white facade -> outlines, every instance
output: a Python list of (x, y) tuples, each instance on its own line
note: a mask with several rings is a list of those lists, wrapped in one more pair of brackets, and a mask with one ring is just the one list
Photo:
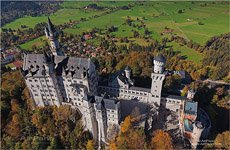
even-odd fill
[(161, 97), (163, 82), (165, 78), (165, 75), (163, 74), (152, 73), (151, 76), (152, 80), (151, 89), (152, 98), (151, 99), (152, 102), (158, 104), (156, 105), (160, 105)]
[(192, 138), (190, 140), (191, 145), (193, 149), (196, 149), (199, 141), (200, 141), (200, 138), (202, 133), (204, 129), (204, 127), (201, 122), (195, 121), (197, 122), (193, 123), (193, 127)]
[[(163, 106), (167, 109), (177, 112), (183, 109), (185, 99), (175, 96), (162, 97), (162, 88), (165, 77), (164, 71), (165, 59), (163, 56), (159, 56), (154, 59), (154, 68), (151, 74), (152, 83), (150, 89), (147, 88), (135, 87), (132, 79), (131, 78), (131, 69), (127, 67), (110, 78), (107, 85), (98, 85), (98, 77), (95, 66), (90, 59), (64, 56), (59, 46), (57, 39), (57, 34), (54, 30), (52, 24), (49, 19), (48, 28), (45, 29), (46, 36), (50, 41), (52, 56), (48, 55), (47, 53), (43, 54), (28, 54), (24, 56), (24, 60), (22, 72), (27, 86), (36, 105), (42, 107), (56, 105), (54, 106), (69, 105), (73, 108), (79, 110), (82, 116), (82, 118), (85, 128), (91, 132), (95, 140), (106, 143), (109, 127), (120, 124), (121, 120), (121, 106), (119, 99), (128, 100), (126, 101), (137, 100), (147, 104), (156, 110), (161, 106)], [(194, 137), (193, 141), (199, 139), (201, 130), (198, 128), (194, 127)], [(187, 96), (193, 98), (193, 93), (191, 93)], [(114, 98), (108, 97), (105, 93), (109, 94)], [(97, 96), (101, 94), (105, 94), (102, 96)]]

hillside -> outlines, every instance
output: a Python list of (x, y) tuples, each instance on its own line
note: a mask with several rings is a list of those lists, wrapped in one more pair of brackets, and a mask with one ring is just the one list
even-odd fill
[(34, 17), (44, 14), (48, 14), (56, 11), (59, 7), (59, 2), (44, 2), (26, 1), (21, 2), (13, 1), (2, 1), (1, 4), (1, 26), (2, 26), (17, 19), (26, 16), (30, 16), (30, 15)]
[(204, 65), (213, 66), (215, 67), (215, 69), (213, 73), (212, 78), (217, 79), (221, 79), (229, 75), (230, 65), (230, 59), (229, 50), (230, 46), (229, 42), (230, 38), (230, 33), (226, 33), (228, 34), (223, 34), (219, 36), (216, 36), (207, 41), (205, 47), (205, 55), (203, 61)]
[[(110, 26), (113, 25), (118, 27), (118, 31), (112, 34), (117, 37), (132, 36), (132, 29), (140, 32), (143, 36), (144, 30), (141, 26), (141, 20), (147, 28), (151, 33), (149, 34), (155, 39), (162, 38), (162, 33), (166, 27), (173, 29), (171, 34), (178, 35), (201, 44), (205, 44), (206, 41), (213, 36), (228, 32), (228, 2), (134, 2), (130, 2), (65, 2), (61, 4), (61, 8), (53, 14), (50, 15), (51, 19), (54, 20), (54, 24), (62, 24), (67, 23), (70, 19), (73, 20), (78, 21), (82, 18), (87, 20), (78, 23), (64, 30), (66, 33), (77, 34), (87, 31), (89, 31), (95, 27), (105, 29)], [(33, 28), (37, 23), (44, 22), (47, 16), (32, 17), (26, 16), (9, 23), (2, 27), (7, 28), (18, 29), (22, 24)], [(94, 4), (103, 8), (104, 9), (94, 9), (90, 8), (84, 9), (90, 4)], [(132, 22), (130, 25), (124, 24), (128, 16), (130, 16)], [(138, 18), (140, 21), (137, 21)]]

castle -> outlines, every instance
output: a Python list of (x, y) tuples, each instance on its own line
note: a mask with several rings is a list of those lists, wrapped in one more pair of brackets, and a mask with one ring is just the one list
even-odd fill
[(102, 143), (106, 143), (109, 137), (109, 130), (114, 126), (118, 128), (125, 116), (122, 108), (126, 107), (124, 103), (130, 103), (136, 101), (144, 104), (148, 106), (148, 110), (153, 110), (152, 114), (145, 116), (148, 123), (150, 117), (150, 123), (157, 124), (157, 122), (152, 118), (158, 118), (160, 107), (162, 107), (176, 113), (179, 116), (177, 125), (180, 132), (181, 137), (189, 140), (193, 148), (196, 148), (201, 137), (205, 134), (207, 134), (210, 128), (210, 124), (198, 119), (198, 104), (192, 100), (195, 94), (193, 91), (189, 91), (187, 98), (173, 95), (168, 95), (162, 96), (162, 86), (166, 75), (164, 65), (165, 67), (166, 60), (161, 54), (153, 59), (154, 68), (151, 77), (152, 81), (151, 85), (151, 89), (134, 86), (134, 82), (131, 78), (131, 70), (128, 66), (124, 69), (110, 76), (109, 80), (105, 84), (100, 84), (98, 75), (94, 63), (88, 58), (81, 58), (65, 56), (59, 45), (58, 38), (58, 34), (49, 18), (48, 19), (48, 24), (45, 29), (45, 33), (50, 42), (51, 55), (44, 51), (44, 54), (25, 54), (24, 57), (22, 72), (27, 86), (36, 106), (42, 107), (56, 105), (56, 106), (65, 105), (70, 105), (71, 107), (80, 111), (85, 128), (89, 130), (98, 144)]

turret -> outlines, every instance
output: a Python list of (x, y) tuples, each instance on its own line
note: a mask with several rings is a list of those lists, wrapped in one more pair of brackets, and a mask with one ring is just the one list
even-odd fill
[(201, 135), (204, 129), (204, 125), (199, 121), (196, 121), (193, 125), (193, 130), (191, 140), (190, 140), (192, 148), (195, 149), (197, 148), (198, 143), (200, 140)]
[(125, 76), (129, 79), (131, 79), (131, 68), (128, 66), (127, 65), (124, 71), (125, 71)]
[(58, 40), (58, 33), (55, 29), (54, 26), (51, 21), (49, 17), (48, 16), (48, 20), (47, 27), (45, 27), (45, 34), (48, 39), (50, 42), (50, 48), (53, 55), (63, 56), (64, 55), (60, 48)]
[(164, 67), (166, 63), (166, 58), (162, 55), (158, 55), (160, 56), (155, 57), (153, 62), (154, 64), (154, 73), (162, 74), (164, 71)]
[(190, 90), (188, 90), (187, 97), (189, 100), (193, 100), (194, 97), (196, 92), (192, 89)]

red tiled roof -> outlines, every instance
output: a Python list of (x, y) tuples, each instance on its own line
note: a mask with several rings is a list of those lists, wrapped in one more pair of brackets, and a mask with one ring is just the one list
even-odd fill
[(20, 61), (17, 61), (13, 62), (13, 63), (16, 68), (20, 68), (21, 67), (23, 63)]

